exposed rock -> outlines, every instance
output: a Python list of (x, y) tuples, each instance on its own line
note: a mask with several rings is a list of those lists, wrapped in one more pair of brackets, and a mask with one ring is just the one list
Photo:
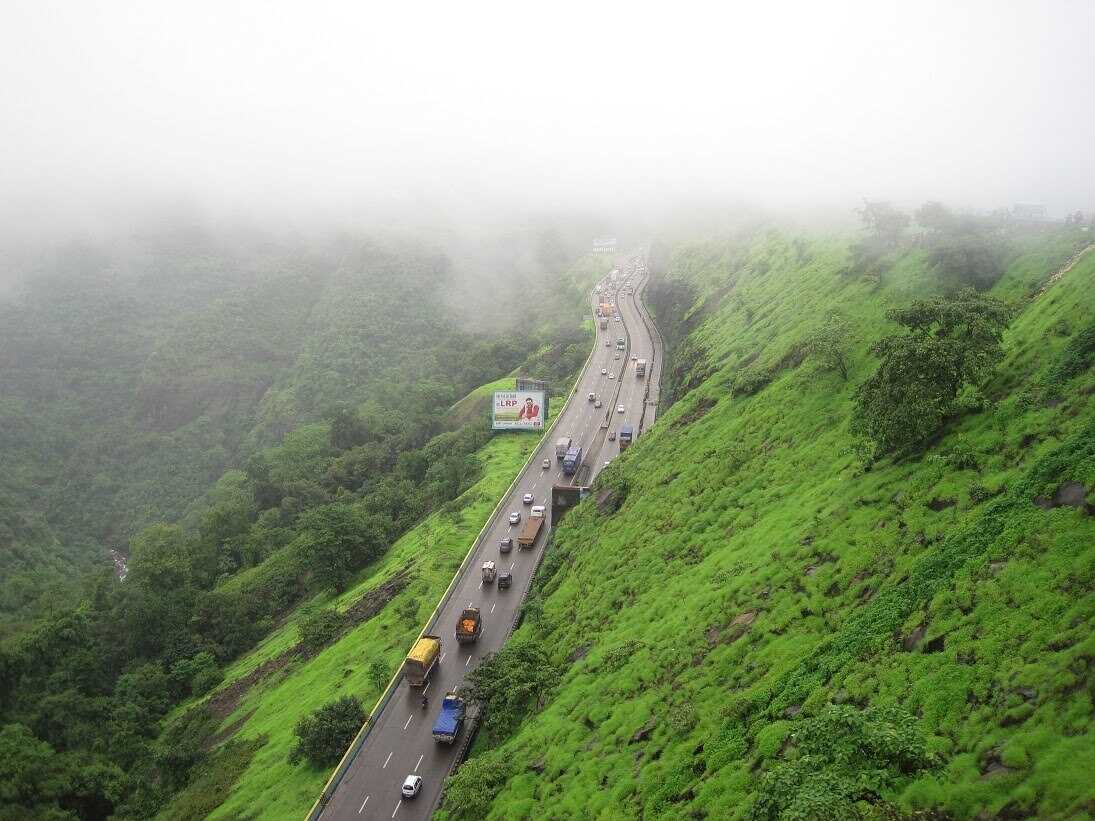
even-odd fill
[(804, 575), (809, 577), (814, 575), (817, 571), (819, 569), (817, 565), (811, 565), (804, 571)]
[(568, 659), (572, 663), (583, 659), (588, 653), (590, 648), (588, 644), (577, 647), (569, 654)]
[(598, 492), (595, 503), (600, 513), (607, 515), (614, 513), (620, 507), (619, 495), (615, 488), (604, 488)]
[(1007, 560), (997, 560), (989, 563), (989, 567), (990, 571), (996, 574), (1000, 572), (1007, 564)]
[(940, 499), (942, 498), (934, 498), (926, 505), (933, 511), (938, 512), (953, 506), (956, 504), (956, 500), (952, 498)]
[(783, 710), (783, 716), (788, 718), (792, 718), (796, 716), (800, 713), (802, 709), (802, 705), (792, 705)]
[(1091, 515), (1095, 510), (1095, 505), (1090, 505), (1086, 503), (1087, 490), (1083, 484), (1079, 482), (1071, 481), (1061, 484), (1052, 498), (1044, 496), (1037, 496), (1032, 500), (1035, 505), (1044, 510), (1048, 510), (1064, 506), (1068, 506), (1082, 509)]
[(911, 651), (917, 648), (921, 643), (926, 632), (926, 625), (920, 625), (907, 635), (902, 642), (903, 646), (906, 651)]
[(1033, 700), (1037, 698), (1037, 691), (1032, 688), (1026, 687), (1020, 687), (1014, 691), (1028, 701)]
[(989, 752), (981, 769), (982, 778), (988, 778), (999, 775), (1014, 772), (1013, 768), (1008, 767), (1002, 763), (998, 749), (994, 749)]
[(541, 757), (528, 765), (527, 769), (541, 775), (546, 771), (546, 761), (544, 757)]
[(1086, 503), (1086, 497), (1087, 491), (1083, 484), (1076, 482), (1066, 482), (1059, 487), (1054, 497), (1054, 502), (1056, 506), (1069, 506), (1079, 508), (1083, 508)]
[(645, 725), (634, 733), (631, 738), (631, 743), (636, 743), (648, 740), (650, 736), (653, 732), (657, 725), (657, 719), (652, 717)]
[(750, 626), (755, 620), (757, 615), (757, 611), (747, 611), (739, 615), (731, 622), (731, 626), (738, 625)]

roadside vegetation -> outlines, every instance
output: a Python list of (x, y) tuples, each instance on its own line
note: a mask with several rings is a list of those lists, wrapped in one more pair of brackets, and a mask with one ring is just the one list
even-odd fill
[(599, 478), (597, 491), (557, 528), (513, 642), (474, 678), (491, 711), (469, 759), (449, 782), (442, 817), (456, 819), (564, 817), (617, 818), (1089, 817), (1095, 805), (1094, 771), (1095, 481), (1095, 250), (1073, 259), (1093, 238), (1081, 225), (1034, 231), (993, 218), (967, 225), (932, 203), (911, 216), (875, 206), (860, 240), (789, 236), (770, 229), (676, 249), (649, 296), (668, 346), (659, 421)]

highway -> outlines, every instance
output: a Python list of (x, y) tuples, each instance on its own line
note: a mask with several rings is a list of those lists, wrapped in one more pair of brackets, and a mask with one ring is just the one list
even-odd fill
[[(530, 508), (521, 501), (526, 492), (534, 495), (534, 504), (550, 506), (552, 484), (571, 484), (554, 453), (555, 440), (566, 435), (582, 446), (588, 482), (619, 453), (618, 441), (607, 441), (607, 433), (630, 423), (638, 436), (640, 419), (647, 428), (654, 419), (655, 406), (643, 404), (649, 383), (650, 395), (656, 399), (662, 355), (660, 341), (638, 298), (648, 279), (642, 258), (632, 258), (620, 268), (619, 283), (630, 281), (632, 294), (620, 289), (615, 298), (621, 320), (609, 319), (607, 331), (597, 330), (595, 346), (568, 406), (550, 434), (546, 436), (482, 537), (428, 632), (441, 636), (443, 653), (427, 687), (428, 709), (421, 708), (421, 690), (413, 690), (402, 679), (376, 718), (363, 745), (349, 764), (321, 813), (321, 819), (428, 819), (438, 804), (445, 777), (451, 772), (462, 738), (451, 746), (434, 742), (431, 731), (445, 693), (459, 686), (467, 674), (487, 654), (498, 651), (506, 641), (548, 534), (546, 527), (532, 549), (518, 549), (515, 539), (522, 525), (510, 526), (508, 513), (519, 510), (524, 524)], [(455, 641), (455, 626), (462, 608), (471, 605), (482, 608), (483, 632), (476, 643), (460, 645)], [(503, 591), (481, 581), (481, 564), (490, 559), (513, 574), (513, 586)], [(423, 777), (421, 793), (414, 799), (402, 800), (399, 789), (409, 773)], [(632, 356), (652, 362), (645, 379), (637, 379)], [(500, 540), (507, 536), (514, 538), (513, 551), (504, 554), (499, 551)], [(593, 391), (603, 402), (599, 410), (586, 396)], [(617, 351), (616, 338), (625, 337), (627, 350)], [(590, 308), (594, 309), (602, 295), (592, 292)], [(599, 284), (611, 294), (613, 290), (607, 278)], [(544, 458), (551, 458), (551, 469), (542, 469)], [(606, 418), (610, 427), (601, 428)]]

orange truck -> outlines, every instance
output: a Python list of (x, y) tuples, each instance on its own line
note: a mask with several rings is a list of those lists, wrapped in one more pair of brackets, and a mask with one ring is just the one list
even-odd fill
[(480, 609), (475, 607), (466, 607), (462, 612), (458, 620), (456, 632), (456, 639), (460, 644), (476, 642), (482, 630), (482, 623)]

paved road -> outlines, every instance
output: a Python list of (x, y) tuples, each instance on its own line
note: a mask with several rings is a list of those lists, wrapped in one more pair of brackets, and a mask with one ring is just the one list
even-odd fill
[[(638, 432), (648, 381), (656, 397), (661, 349), (646, 379), (637, 379), (631, 355), (651, 361), (660, 342), (651, 334), (637, 298), (648, 279), (644, 263), (636, 257), (622, 267), (619, 282), (630, 281), (630, 295), (624, 287), (615, 295), (622, 321), (609, 320), (607, 331), (597, 330), (596, 347), (576, 387), (576, 394), (550, 436), (546, 438), (475, 550), (475, 555), (429, 631), (441, 636), (443, 653), (427, 687), (428, 709), (421, 709), (420, 694), (401, 680), (322, 813), (322, 819), (427, 819), (437, 804), (443, 782), (453, 766), (460, 739), (452, 747), (434, 742), (431, 730), (445, 692), (457, 687), (482, 657), (501, 648), (505, 642), (547, 536), (544, 532), (530, 550), (516, 548), (517, 527), (507, 523), (510, 511), (521, 511), (523, 523), (530, 508), (521, 502), (524, 493), (532, 493), (536, 504), (550, 505), (551, 485), (571, 483), (554, 457), (554, 440), (570, 435), (583, 449), (591, 480), (618, 452), (618, 442), (607, 440), (608, 430), (617, 431), (622, 424), (632, 424)], [(482, 608), (484, 629), (477, 643), (459, 646), (453, 637), (458, 614), (468, 604)], [(513, 587), (502, 591), (481, 582), (480, 565), (489, 559), (513, 573)], [(401, 800), (400, 787), (408, 773), (423, 777), (422, 793), (414, 800)], [(501, 555), (498, 544), (503, 536), (514, 537), (513, 552)], [(599, 411), (586, 397), (590, 391), (602, 398), (603, 406)], [(618, 353), (615, 340), (623, 336), (629, 348)], [(648, 405), (645, 425), (649, 427), (653, 409)], [(551, 457), (551, 469), (542, 469), (542, 460)], [(606, 417), (611, 425), (607, 431), (600, 424)], [(591, 294), (591, 310), (600, 296)]]

